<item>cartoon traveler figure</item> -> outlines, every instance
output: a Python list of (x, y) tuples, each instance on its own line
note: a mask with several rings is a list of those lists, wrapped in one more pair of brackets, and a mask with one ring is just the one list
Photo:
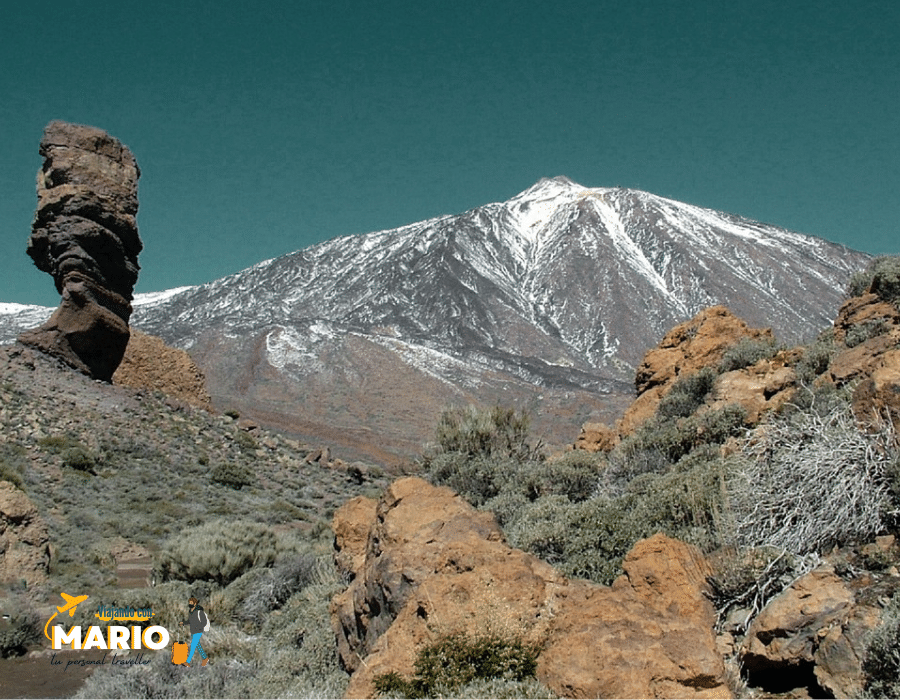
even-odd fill
[(190, 626), (191, 638), (191, 643), (189, 652), (184, 666), (190, 666), (195, 651), (199, 651), (202, 661), (201, 666), (207, 665), (209, 659), (200, 642), (200, 638), (204, 632), (209, 630), (209, 619), (196, 597), (190, 596), (189, 603), (190, 608), (187, 622)]

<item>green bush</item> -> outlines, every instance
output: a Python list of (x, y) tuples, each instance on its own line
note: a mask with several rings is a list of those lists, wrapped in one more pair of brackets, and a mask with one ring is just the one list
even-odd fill
[(704, 367), (698, 371), (678, 378), (667, 393), (661, 400), (657, 408), (656, 413), (660, 418), (665, 419), (690, 416), (702, 405), (706, 397), (713, 388), (717, 374), (712, 367)]
[(217, 465), (212, 470), (210, 474), (210, 479), (214, 482), (236, 490), (241, 490), (244, 486), (248, 486), (253, 483), (254, 475), (250, 468), (242, 464), (237, 464), (230, 462), (226, 462)]
[(5, 620), (0, 620), (0, 658), (23, 655), (27, 650), (28, 646), (38, 641), (41, 636), (41, 621), (36, 611), (27, 603), (22, 600), (16, 600), (14, 607), (10, 609), (9, 618)]
[(889, 330), (890, 326), (884, 318), (879, 319), (872, 319), (852, 326), (847, 332), (845, 336), (844, 343), (847, 348), (853, 348), (872, 338), (885, 334)]
[(478, 680), (497, 679), (519, 682), (535, 676), (539, 648), (514, 637), (508, 638), (493, 634), (470, 636), (460, 631), (441, 635), (436, 641), (426, 645), (419, 651), (415, 664), (415, 676), (411, 679), (405, 679), (395, 672), (375, 676), (374, 683), (375, 691), (380, 694), (398, 694), (411, 698), (421, 698), (454, 696), (459, 689)]
[(222, 519), (188, 529), (167, 541), (159, 554), (157, 568), (162, 580), (211, 581), (225, 586), (253, 567), (271, 565), (276, 556), (276, 537), (271, 529), (256, 522)]
[(4, 444), (0, 444), (0, 481), (6, 481), (11, 483), (17, 488), (22, 490), (24, 486), (24, 474), (28, 461), (27, 452), (21, 447), (17, 445)]
[(895, 596), (883, 613), (881, 623), (870, 637), (862, 665), (865, 676), (865, 691), (868, 697), (877, 698), (900, 698), (900, 596)]
[(881, 300), (891, 303), (900, 303), (900, 256), (880, 256), (872, 260), (864, 271), (853, 274), (846, 290), (847, 297), (859, 296), (870, 291), (878, 295)]
[(451, 452), (437, 455), (430, 459), (427, 475), (434, 484), (448, 486), (473, 505), (479, 506), (498, 495), (507, 482), (514, 479), (521, 465), (513, 459), (480, 455), (472, 455), (462, 452)]
[[(730, 437), (738, 435), (742, 432), (747, 411), (740, 405), (733, 404), (719, 409), (702, 411), (684, 418), (676, 419), (663, 418), (658, 415), (648, 421), (619, 444), (610, 455), (611, 469), (626, 472), (641, 473), (652, 470), (650, 466), (659, 462), (658, 454), (664, 458), (663, 465), (672, 465), (696, 447), (707, 444), (722, 444)], [(643, 463), (647, 468), (640, 468)]]
[(97, 458), (86, 449), (80, 446), (68, 449), (62, 455), (62, 460), (64, 465), (76, 470), (90, 474), (96, 475), (96, 470), (99, 465)]
[(517, 473), (509, 475), (530, 501), (543, 496), (554, 495), (565, 496), (570, 502), (579, 502), (589, 498), (596, 492), (599, 475), (605, 467), (605, 457), (580, 450), (566, 452), (562, 457), (548, 461), (533, 461), (522, 464)]
[(471, 406), (461, 409), (449, 409), (441, 414), (436, 431), (436, 440), (439, 452), (446, 453), (460, 453), (472, 456), (508, 458), (521, 461), (535, 457), (535, 450), (528, 442), (528, 432), (529, 420), (527, 413), (497, 406), (489, 409), (481, 409)]
[(759, 339), (747, 337), (742, 338), (725, 350), (717, 368), (719, 373), (737, 370), (753, 365), (762, 360), (771, 358), (779, 351), (780, 347), (774, 339), (768, 338)]
[(793, 368), (799, 384), (806, 386), (813, 384), (814, 380), (827, 370), (836, 351), (834, 340), (833, 329), (829, 329), (812, 342), (803, 347), (803, 352), (800, 358), (794, 363)]

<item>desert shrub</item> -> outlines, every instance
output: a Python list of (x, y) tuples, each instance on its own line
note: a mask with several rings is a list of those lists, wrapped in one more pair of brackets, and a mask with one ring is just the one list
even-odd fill
[(720, 409), (703, 411), (677, 420), (662, 418), (657, 414), (619, 444), (610, 455), (611, 479), (619, 474), (637, 474), (656, 470), (653, 465), (664, 466), (673, 464), (694, 449), (705, 444), (720, 444), (742, 432), (746, 415), (745, 408), (733, 403)]
[(900, 698), (900, 596), (895, 595), (890, 604), (885, 608), (880, 625), (873, 632), (869, 640), (862, 665), (865, 676), (865, 691), (868, 697), (877, 698)]
[(293, 595), (311, 583), (315, 574), (318, 562), (317, 555), (307, 552), (281, 560), (271, 568), (251, 570), (250, 574), (255, 574), (252, 585), (248, 587), (235, 614), (240, 619), (250, 621), (258, 625), (267, 618), (272, 610), (280, 609)]
[(828, 368), (835, 353), (835, 348), (833, 328), (823, 333), (814, 341), (804, 346), (802, 356), (794, 363), (793, 368), (799, 384), (807, 386), (811, 385), (815, 379), (825, 372)]
[(17, 488), (21, 490), (24, 486), (24, 479), (25, 467), (27, 463), (27, 453), (21, 446), (8, 444), (0, 444), (0, 481), (6, 481), (11, 483)]
[(717, 630), (721, 630), (729, 612), (734, 609), (747, 610), (739, 625), (738, 633), (744, 633), (752, 619), (764, 608), (767, 603), (800, 576), (813, 569), (820, 562), (817, 556), (800, 557), (772, 547), (763, 547), (736, 551), (722, 561), (714, 575), (708, 578), (710, 598), (717, 610)]
[(259, 446), (255, 438), (249, 433), (243, 430), (237, 430), (234, 436), (234, 442), (243, 450), (251, 451), (256, 450)]
[(500, 493), (506, 483), (515, 478), (521, 464), (512, 459), (485, 455), (472, 455), (462, 452), (451, 452), (437, 455), (430, 459), (426, 474), (433, 483), (450, 487), (473, 505), (479, 506)]
[(621, 572), (621, 561), (637, 541), (654, 533), (652, 525), (635, 516), (636, 499), (628, 495), (611, 500), (597, 498), (568, 506), (563, 513), (566, 529), (562, 547), (561, 562), (557, 568), (567, 576), (589, 579), (608, 586)]
[(8, 619), (0, 620), (0, 657), (4, 658), (14, 656), (25, 654), (28, 646), (38, 641), (42, 635), (42, 625), (38, 613), (27, 603), (23, 600), (13, 600)]
[[(659, 473), (648, 473), (632, 478), (611, 495), (609, 491), (575, 503), (563, 494), (543, 496), (531, 502), (526, 499), (515, 501), (503, 518), (503, 526), (511, 544), (535, 555), (556, 566), (562, 573), (608, 584), (621, 572), (621, 560), (638, 540), (660, 531), (709, 551), (729, 540), (731, 531), (723, 490), (726, 468), (717, 446), (701, 446)], [(505, 492), (489, 505), (509, 497)]]
[(889, 510), (889, 496), (884, 473), (895, 457), (897, 449), (889, 422), (877, 433), (865, 433), (857, 429), (849, 404), (841, 403), (824, 416), (812, 410), (778, 417), (759, 428), (744, 440), (734, 472), (730, 475), (727, 487), (739, 543), (746, 547), (771, 546), (798, 554), (820, 551), (828, 545), (856, 542), (877, 534), (884, 526), (882, 515)]
[(222, 585), (226, 585), (254, 566), (270, 566), (276, 555), (276, 538), (273, 530), (256, 522), (222, 519), (201, 525), (192, 530), (187, 530), (167, 541), (159, 554), (157, 568), (162, 580), (211, 581)]
[(532, 502), (518, 486), (508, 484), (497, 495), (484, 503), (483, 508), (492, 512), (500, 525), (505, 528), (517, 519), (525, 507)]
[(459, 689), (477, 680), (500, 679), (519, 682), (535, 676), (539, 648), (524, 642), (516, 637), (508, 638), (493, 634), (471, 636), (461, 632), (451, 632), (441, 636), (435, 641), (422, 647), (419, 652), (415, 664), (415, 677), (406, 680), (396, 673), (383, 674), (375, 677), (374, 688), (380, 694), (399, 694), (411, 698), (456, 696)]
[(436, 431), (436, 441), (439, 453), (460, 453), (472, 456), (509, 458), (520, 461), (532, 458), (535, 454), (535, 450), (528, 442), (529, 417), (525, 411), (518, 411), (497, 406), (489, 409), (481, 409), (471, 406), (461, 409), (449, 409), (441, 414)]
[(99, 465), (97, 457), (92, 454), (84, 447), (78, 446), (66, 450), (62, 455), (62, 460), (63, 464), (77, 471), (85, 472), (89, 474), (96, 475), (96, 470)]
[(701, 406), (714, 385), (716, 376), (716, 370), (710, 367), (704, 367), (698, 371), (677, 379), (658, 405), (656, 412), (657, 416), (666, 419), (689, 416)]
[(876, 293), (881, 300), (891, 303), (900, 302), (900, 256), (879, 256), (870, 262), (865, 270), (852, 275), (846, 291), (848, 297), (859, 296), (869, 291)]
[(248, 688), (259, 671), (258, 663), (252, 660), (230, 659), (226, 662), (208, 664), (201, 673), (191, 672), (197, 669), (186, 669), (171, 663), (170, 655), (160, 651), (153, 656), (150, 665), (132, 667), (112, 672), (100, 672), (92, 674), (73, 697), (80, 698), (114, 699), (124, 697), (137, 699), (176, 698), (250, 697)]
[(646, 524), (653, 532), (662, 532), (696, 546), (705, 551), (711, 551), (729, 538), (730, 528), (723, 512), (726, 507), (723, 492), (726, 468), (717, 446), (704, 445), (695, 449), (663, 473), (644, 475), (636, 478), (628, 485), (627, 493), (634, 502), (628, 517)]
[(549, 461), (526, 462), (520, 468), (517, 475), (513, 475), (518, 486), (531, 500), (542, 496), (553, 495), (565, 496), (569, 501), (576, 502), (585, 500), (593, 495), (596, 490), (598, 477), (606, 464), (603, 456), (578, 450), (565, 453), (562, 457)]
[(853, 325), (847, 332), (845, 336), (844, 343), (847, 348), (852, 348), (857, 346), (870, 339), (884, 334), (888, 331), (890, 326), (884, 318), (878, 319), (871, 319), (867, 321)]
[(480, 698), (536, 700), (552, 698), (557, 696), (549, 688), (541, 683), (535, 678), (528, 678), (521, 680), (513, 680), (494, 677), (486, 679), (476, 679), (458, 688), (454, 694), (459, 698)]
[(216, 465), (210, 472), (210, 479), (214, 482), (233, 489), (238, 490), (253, 483), (254, 474), (250, 468), (242, 464), (236, 464), (232, 462), (227, 462)]
[(540, 498), (532, 502), (526, 502), (513, 516), (507, 524), (506, 533), (511, 545), (530, 553), (554, 565), (559, 565), (565, 562), (567, 551), (567, 542), (572, 534), (569, 530), (572, 517), (571, 502), (564, 496), (553, 495)]
[(740, 339), (736, 343), (725, 350), (717, 368), (719, 373), (737, 370), (753, 365), (762, 360), (771, 358), (779, 351), (780, 347), (774, 339), (768, 338), (757, 339), (744, 336)]

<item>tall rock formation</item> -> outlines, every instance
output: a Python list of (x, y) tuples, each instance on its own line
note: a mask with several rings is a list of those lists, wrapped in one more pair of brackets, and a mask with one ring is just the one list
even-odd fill
[(109, 381), (121, 361), (129, 338), (132, 292), (138, 276), (138, 255), (142, 248), (136, 223), (139, 168), (130, 150), (113, 137), (98, 128), (53, 121), (46, 128), (39, 148), (44, 161), (37, 178), (38, 203), (27, 252), (39, 269), (52, 275), (57, 289), (62, 297), (60, 305), (48, 321), (38, 328), (21, 333), (19, 341), (62, 360), (77, 369), (95, 378)]

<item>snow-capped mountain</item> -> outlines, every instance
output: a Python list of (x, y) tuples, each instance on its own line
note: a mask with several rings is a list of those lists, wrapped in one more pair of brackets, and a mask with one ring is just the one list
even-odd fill
[(835, 316), (848, 276), (865, 265), (870, 256), (816, 238), (629, 189), (587, 188), (561, 177), (543, 180), (509, 200), (391, 230), (335, 239), (258, 265), (210, 284), (136, 300), (132, 324), (189, 351), (207, 374), (212, 395), (222, 409), (232, 407), (261, 420), (344, 444), (363, 441), (384, 447), (384, 453), (416, 453), (445, 405), (467, 401), (527, 405), (550, 440), (572, 440), (581, 419), (612, 418), (630, 395), (634, 366), (668, 329), (706, 307), (723, 303), (753, 326), (771, 326), (780, 339), (793, 342), (821, 330)]

